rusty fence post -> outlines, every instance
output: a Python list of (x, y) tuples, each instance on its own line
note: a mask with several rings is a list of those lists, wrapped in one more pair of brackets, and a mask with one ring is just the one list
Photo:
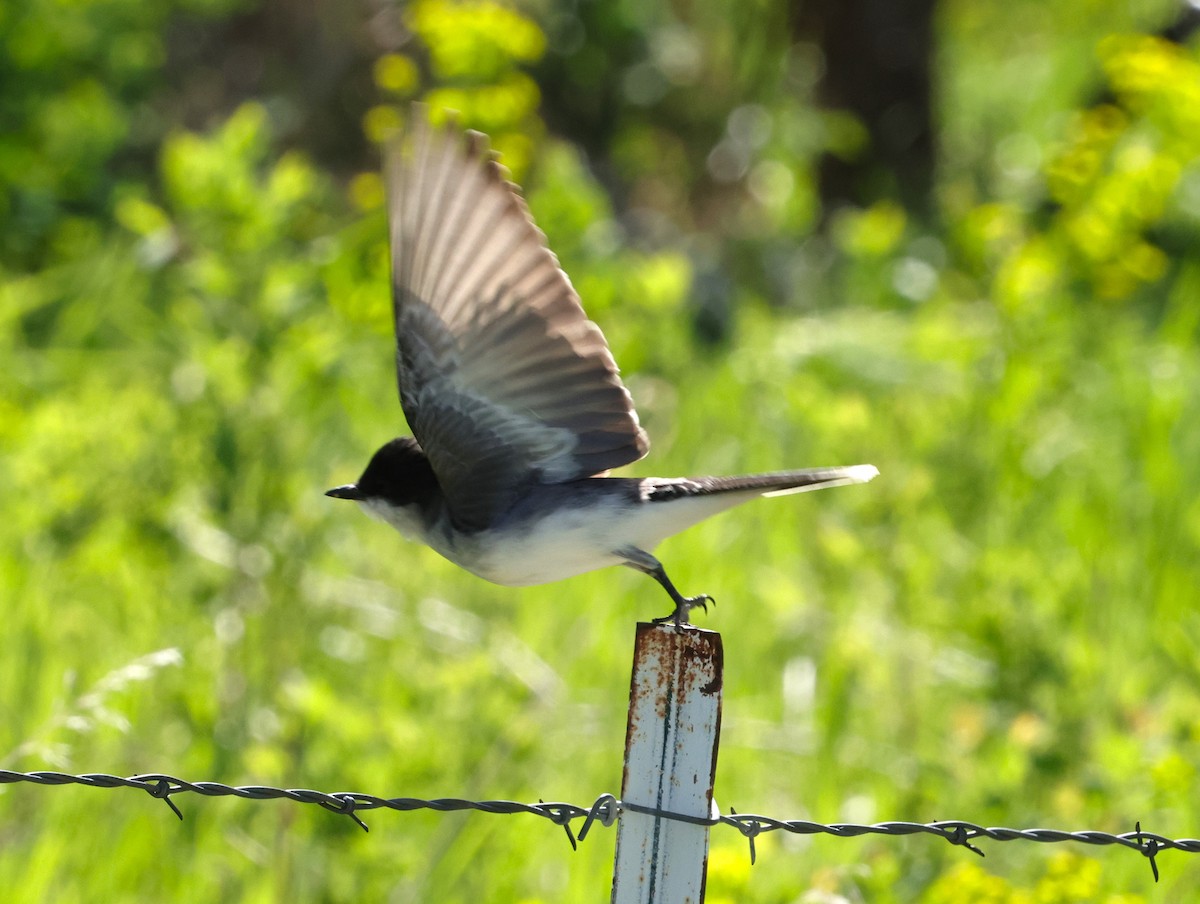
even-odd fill
[(709, 826), (662, 818), (628, 808), (643, 807), (706, 820), (714, 813), (713, 791), (721, 715), (723, 656), (720, 634), (693, 626), (637, 624), (621, 799), (626, 806), (618, 826), (612, 904), (701, 904), (705, 895)]

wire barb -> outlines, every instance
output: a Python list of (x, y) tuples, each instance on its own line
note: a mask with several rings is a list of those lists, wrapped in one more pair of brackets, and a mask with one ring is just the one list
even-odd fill
[(163, 800), (174, 813), (180, 821), (183, 821), (183, 814), (177, 805), (171, 800), (170, 796), (174, 790), (170, 782), (164, 778), (154, 782), (148, 783), (145, 790), (154, 798)]
[[(755, 839), (762, 829), (760, 822), (753, 818), (747, 821), (739, 821), (735, 823), (742, 832), (748, 841), (751, 867), (756, 864), (756, 852)], [(738, 815), (735, 808), (731, 806), (730, 811), (731, 818)]]
[(964, 824), (958, 823), (954, 831), (946, 836), (946, 840), (953, 845), (961, 846), (975, 853), (982, 858), (986, 855), (981, 849), (974, 845), (969, 840), (972, 836)]
[(331, 812), (347, 816), (351, 819), (365, 832), (369, 832), (369, 826), (356, 814), (357, 802), (353, 794), (346, 794), (340, 795), (336, 794), (329, 797), (337, 799), (337, 803), (331, 800), (317, 800), (318, 804)]
[(540, 797), (538, 802), (543, 808), (545, 816), (553, 823), (561, 826), (564, 830), (574, 852), (578, 850), (577, 840), (571, 829), (570, 820), (575, 817), (571, 805), (553, 804), (546, 805)]
[(578, 838), (581, 843), (589, 832), (594, 821), (598, 819), (606, 827), (611, 827), (620, 816), (620, 804), (612, 794), (605, 793), (600, 795), (591, 807), (585, 817), (583, 825), (578, 834)]
[(1156, 838), (1149, 838), (1143, 846), (1141, 825), (1140, 820), (1135, 822), (1135, 827), (1136, 839), (1142, 853), (1149, 861), (1155, 883), (1159, 882), (1159, 870), (1155, 859), (1160, 846)]

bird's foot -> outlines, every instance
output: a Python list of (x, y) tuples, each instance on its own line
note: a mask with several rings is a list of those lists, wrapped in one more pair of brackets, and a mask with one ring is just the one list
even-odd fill
[(652, 624), (658, 625), (673, 622), (677, 628), (689, 623), (689, 615), (691, 610), (695, 608), (702, 608), (707, 614), (709, 602), (715, 606), (715, 600), (711, 595), (702, 594), (694, 597), (677, 597), (675, 611), (665, 616), (652, 619)]
[(615, 555), (622, 559), (625, 565), (653, 577), (666, 591), (675, 604), (675, 608), (669, 615), (651, 620), (653, 624), (658, 625), (673, 622), (678, 629), (689, 623), (688, 617), (691, 610), (698, 607), (707, 611), (707, 606), (710, 602), (715, 606), (715, 599), (707, 594), (691, 597), (684, 597), (676, 588), (666, 574), (660, 562), (650, 554), (636, 547), (628, 546), (615, 551)]

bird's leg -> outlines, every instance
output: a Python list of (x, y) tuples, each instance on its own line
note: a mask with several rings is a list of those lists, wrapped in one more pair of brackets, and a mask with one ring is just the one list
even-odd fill
[(655, 557), (640, 549), (631, 546), (617, 550), (616, 554), (623, 559), (623, 564), (652, 577), (665, 589), (675, 604), (675, 609), (670, 614), (651, 620), (655, 624), (661, 624), (671, 621), (678, 627), (688, 623), (688, 615), (693, 608), (702, 608), (707, 613), (707, 603), (715, 605), (715, 601), (708, 593), (693, 597), (684, 597), (676, 588), (666, 574), (662, 565)]

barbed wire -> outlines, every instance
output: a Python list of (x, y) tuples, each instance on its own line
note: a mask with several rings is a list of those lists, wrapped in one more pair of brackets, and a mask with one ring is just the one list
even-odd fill
[[(79, 785), (95, 788), (132, 788), (164, 801), (181, 821), (184, 814), (171, 798), (188, 792), (208, 797), (230, 796), (250, 800), (284, 799), (318, 806), (353, 820), (365, 831), (370, 831), (359, 812), (386, 809), (398, 811), (431, 810), (445, 812), (470, 810), (503, 815), (526, 814), (542, 817), (563, 828), (573, 849), (585, 839), (595, 822), (610, 828), (624, 813), (635, 813), (702, 826), (728, 825), (748, 839), (751, 863), (756, 861), (755, 838), (778, 830), (798, 835), (828, 834), (835, 837), (932, 835), (984, 857), (984, 852), (973, 843), (978, 840), (1060, 843), (1072, 842), (1096, 846), (1117, 845), (1137, 851), (1148, 859), (1156, 882), (1160, 879), (1156, 856), (1165, 849), (1200, 854), (1200, 839), (1174, 839), (1142, 830), (1138, 821), (1133, 832), (1114, 834), (1091, 830), (1071, 832), (1057, 829), (986, 827), (962, 820), (945, 820), (926, 823), (891, 821), (870, 824), (826, 823), (795, 819), (781, 819), (758, 814), (739, 814), (735, 810), (705, 818), (676, 813), (617, 799), (612, 794), (602, 794), (588, 807), (559, 802), (523, 803), (505, 800), (426, 799), (402, 797), (385, 798), (358, 792), (327, 792), (256, 785), (233, 786), (211, 781), (190, 782), (164, 774), (142, 774), (126, 777), (102, 773), (72, 774), (51, 771), (19, 772), (0, 770), (0, 784), (31, 783), (46, 786)], [(573, 820), (584, 820), (577, 834), (571, 829)]]

